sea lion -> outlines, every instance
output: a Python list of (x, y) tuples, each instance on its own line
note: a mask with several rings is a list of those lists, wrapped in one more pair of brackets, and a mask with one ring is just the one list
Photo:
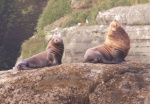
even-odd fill
[(118, 21), (115, 20), (111, 22), (108, 29), (108, 33), (107, 33), (105, 41), (102, 45), (91, 48), (89, 48), (86, 52), (84, 56), (84, 60), (85, 64), (86, 62), (93, 63), (97, 63), (114, 64), (121, 63), (125, 61), (124, 59), (127, 55), (129, 51), (130, 47), (130, 40), (128, 35), (124, 29), (123, 29)]
[(59, 36), (55, 36), (51, 38), (48, 43), (46, 50), (40, 53), (30, 57), (19, 62), (15, 67), (17, 70), (29, 70), (37, 68), (39, 68), (47, 66), (53, 66), (58, 65), (62, 63), (61, 60), (63, 55), (64, 47), (63, 41), (62, 38), (58, 37)]

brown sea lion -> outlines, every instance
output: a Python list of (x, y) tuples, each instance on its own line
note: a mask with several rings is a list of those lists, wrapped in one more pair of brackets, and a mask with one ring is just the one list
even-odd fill
[(98, 63), (113, 64), (120, 63), (124, 62), (124, 59), (127, 55), (129, 51), (130, 47), (130, 40), (128, 35), (124, 29), (123, 29), (118, 21), (115, 20), (111, 22), (109, 27), (108, 30), (108, 31), (105, 42), (102, 45), (91, 48), (87, 50), (84, 56), (84, 62), (87, 63), (85, 62), (94, 63)]
[(53, 66), (58, 65), (62, 63), (61, 61), (64, 49), (64, 46), (63, 41), (60, 37), (56, 36), (52, 37), (49, 41), (49, 42), (45, 51), (35, 55), (29, 58), (23, 60), (18, 63), (15, 67), (16, 69), (21, 70), (28, 70), (32, 69), (39, 68), (47, 66)]

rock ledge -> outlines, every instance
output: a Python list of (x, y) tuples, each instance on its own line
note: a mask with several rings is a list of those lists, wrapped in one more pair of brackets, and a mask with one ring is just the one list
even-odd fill
[(63, 64), (58, 66), (41, 68), (41, 69), (32, 70), (28, 70), (17, 72), (12, 70), (5, 72), (0, 71), (0, 100), (1, 104), (18, 104), (16, 103), (23, 104), (33, 104), (37, 103), (48, 104), (149, 104), (150, 102), (150, 64), (143, 64), (135, 62), (128, 62), (121, 64), (110, 65), (102, 64), (91, 64), (81, 63)]

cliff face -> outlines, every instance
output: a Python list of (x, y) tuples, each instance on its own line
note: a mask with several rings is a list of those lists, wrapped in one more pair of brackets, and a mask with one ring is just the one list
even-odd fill
[(16, 62), (11, 60), (16, 60), (20, 53), (19, 53), (21, 45), (22, 42), (32, 36), (37, 23), (37, 19), (39, 18), (39, 15), (42, 11), (47, 2), (47, 0), (6, 0), (2, 2), (1, 3), (2, 7), (0, 9), (1, 9), (0, 14), (0, 20), (1, 24), (0, 25), (0, 64), (0, 69), (7, 69), (12, 67), (15, 63)]
[(15, 103), (24, 104), (31, 104), (40, 103), (45, 104), (43, 103), (50, 104), (107, 104), (150, 104), (150, 64), (140, 64), (136, 62), (125, 62), (127, 63), (110, 65), (102, 64), (87, 64), (83, 63), (65, 64), (57, 66), (51, 67), (47, 67), (39, 69), (33, 70), (29, 70), (17, 72), (14, 70), (7, 71), (5, 72), (1, 71), (0, 74), (0, 103), (3, 104), (17, 104)]

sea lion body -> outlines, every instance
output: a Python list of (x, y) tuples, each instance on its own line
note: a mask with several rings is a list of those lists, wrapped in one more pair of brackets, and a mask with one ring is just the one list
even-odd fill
[(108, 33), (106, 37), (106, 39), (104, 43), (105, 44), (103, 44), (99, 46), (94, 47), (87, 50), (84, 56), (84, 62), (97, 63), (101, 63), (112, 64), (124, 62), (124, 59), (127, 55), (130, 48), (130, 40), (128, 35), (125, 31), (120, 25), (118, 21), (114, 21), (110, 23), (110, 25)]
[(15, 67), (19, 70), (29, 70), (37, 68), (41, 68), (47, 66), (53, 66), (58, 65), (62, 63), (61, 61), (64, 49), (64, 45), (62, 39), (58, 37), (57, 38), (56, 36), (52, 38), (49, 42), (47, 46), (46, 50), (40, 53), (30, 57), (19, 62), (17, 64)]

